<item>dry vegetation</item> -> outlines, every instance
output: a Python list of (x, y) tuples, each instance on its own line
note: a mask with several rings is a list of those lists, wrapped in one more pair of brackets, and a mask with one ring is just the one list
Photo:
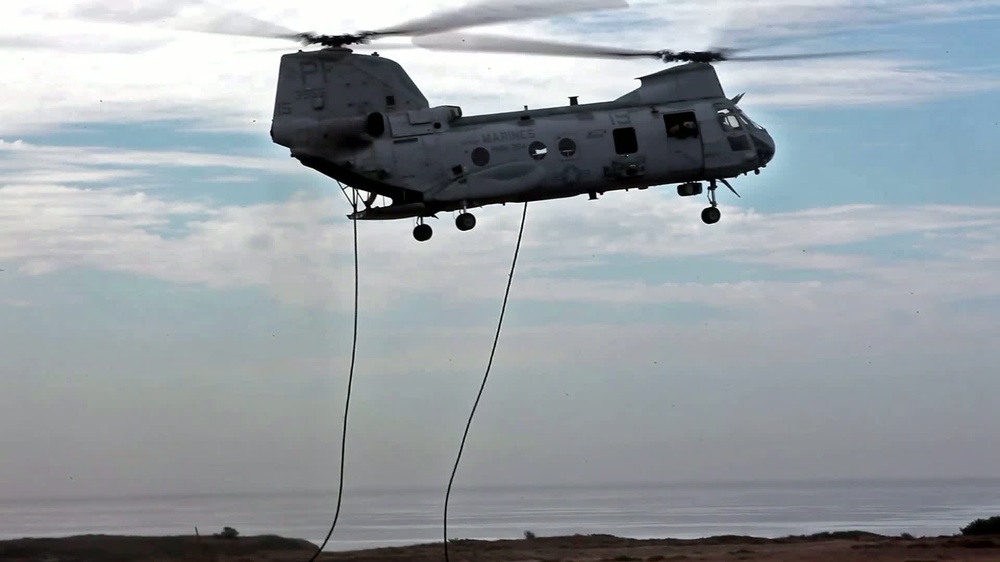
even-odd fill
[(260, 536), (235, 538), (195, 536), (175, 536), (151, 537), (100, 535), (86, 535), (64, 538), (30, 538), (0, 541), (0, 562), (165, 562), (186, 561), (211, 562), (307, 560), (316, 547), (307, 541), (273, 536)]
[[(604, 535), (532, 538), (498, 541), (455, 540), (449, 544), (451, 562), (619, 562), (718, 561), (931, 562), (951, 560), (1000, 561), (1000, 536), (966, 536), (927, 538), (887, 537), (863, 532), (844, 532), (775, 539), (733, 536), (694, 540), (636, 540)], [(0, 561), (13, 562), (307, 562), (316, 547), (307, 541), (271, 536), (228, 538), (220, 536), (206, 537), (129, 537), (90, 535), (55, 539), (23, 539), (0, 542)], [(443, 546), (434, 544), (324, 554), (318, 559), (325, 562), (442, 562)]]

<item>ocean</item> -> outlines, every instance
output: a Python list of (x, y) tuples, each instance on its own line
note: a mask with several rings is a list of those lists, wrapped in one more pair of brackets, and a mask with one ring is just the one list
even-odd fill
[[(773, 537), (837, 530), (863, 530), (883, 534), (925, 536), (951, 535), (976, 518), (1000, 515), (1000, 480), (928, 480), (897, 482), (880, 481), (746, 484), (630, 485), (454, 489), (449, 504), (448, 538), (521, 538), (527, 530), (539, 536), (600, 533), (639, 538), (690, 538), (727, 534)], [(88, 534), (168, 535), (193, 533), (196, 525), (203, 535), (218, 532), (228, 525), (244, 535), (275, 534), (321, 542), (328, 530), (336, 503), (336, 492), (210, 495), (0, 501), (0, 539)], [(346, 491), (340, 519), (326, 550), (340, 550), (442, 541), (443, 491), (412, 490), (394, 491)]]

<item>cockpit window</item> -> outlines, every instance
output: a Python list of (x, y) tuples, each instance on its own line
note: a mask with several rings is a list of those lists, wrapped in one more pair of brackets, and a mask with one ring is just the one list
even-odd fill
[(736, 106), (736, 111), (739, 116), (743, 121), (756, 129), (763, 130), (763, 127), (762, 127), (747, 116), (745, 112), (740, 108)]
[(725, 130), (729, 131), (741, 129), (742, 125), (737, 115), (727, 108), (723, 107), (717, 110), (720, 122)]

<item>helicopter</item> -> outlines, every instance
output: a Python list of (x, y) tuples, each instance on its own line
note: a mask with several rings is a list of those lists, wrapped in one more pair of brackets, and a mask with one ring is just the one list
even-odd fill
[[(776, 155), (776, 143), (765, 127), (752, 120), (738, 105), (744, 94), (727, 97), (712, 63), (734, 60), (753, 61), (842, 56), (866, 51), (797, 55), (734, 57), (734, 48), (702, 51), (637, 50), (494, 35), (455, 33), (454, 29), (576, 12), (628, 7), (624, 0), (589, 0), (570, 3), (528, 4), (473, 4), (380, 30), (338, 35), (293, 32), (265, 34), (321, 47), (281, 55), (269, 137), (301, 164), (339, 182), (343, 190), (365, 191), (364, 207), (346, 216), (352, 220), (414, 220), (413, 238), (422, 243), (434, 234), (426, 219), (456, 211), (455, 224), (459, 231), (471, 231), (477, 224), (471, 210), (495, 204), (520, 203), (585, 196), (594, 201), (607, 192), (676, 184), (677, 196), (692, 197), (707, 192), (708, 205), (701, 213), (702, 222), (715, 225), (721, 218), (715, 193), (720, 183), (739, 197), (729, 180), (748, 173), (760, 174)], [(567, 105), (466, 116), (458, 104), (432, 105), (400, 64), (377, 53), (358, 53), (350, 46), (365, 46), (378, 37), (410, 35), (413, 46), (426, 49), (608, 58), (648, 58), (676, 65), (638, 78), (641, 85), (613, 100), (579, 103), (579, 96), (570, 96)], [(374, 206), (379, 196), (389, 204)]]

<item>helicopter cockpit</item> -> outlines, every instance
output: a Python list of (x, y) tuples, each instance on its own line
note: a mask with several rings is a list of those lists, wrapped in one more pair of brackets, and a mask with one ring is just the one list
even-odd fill
[[(765, 166), (773, 157), (775, 153), (775, 144), (766, 129), (749, 118), (743, 110), (734, 104), (730, 106), (726, 104), (716, 104), (718, 118), (723, 129), (728, 135), (728, 140), (733, 150), (741, 151), (752, 149), (747, 144), (748, 139), (757, 153), (761, 166)], [(745, 131), (749, 137), (741, 135)], [(738, 133), (734, 135), (730, 133)]]
[(775, 154), (775, 142), (765, 128), (754, 121), (739, 107), (735, 105), (735, 111), (739, 118), (751, 127), (749, 134), (756, 149), (761, 166), (766, 166), (773, 158)]

